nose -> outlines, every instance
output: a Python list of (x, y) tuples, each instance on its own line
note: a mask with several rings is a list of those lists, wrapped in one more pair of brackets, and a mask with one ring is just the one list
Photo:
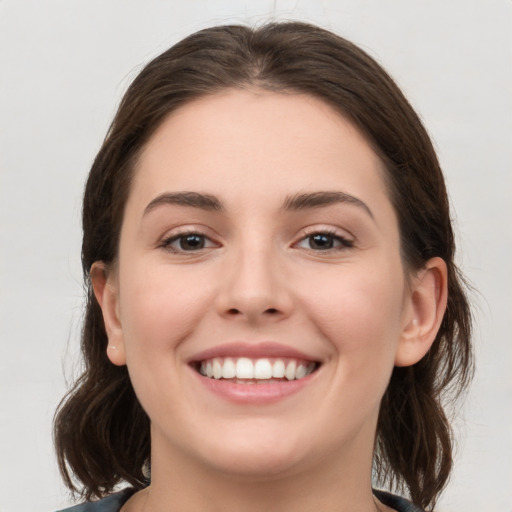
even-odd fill
[(244, 320), (253, 325), (264, 322), (277, 321), (287, 317), (290, 313), (292, 308), (292, 301), (289, 284), (286, 278), (286, 268), (281, 258), (268, 248), (257, 248), (253, 246), (240, 250), (225, 261), (223, 276), (220, 276), (221, 286), (216, 300), (218, 313), (227, 318)]

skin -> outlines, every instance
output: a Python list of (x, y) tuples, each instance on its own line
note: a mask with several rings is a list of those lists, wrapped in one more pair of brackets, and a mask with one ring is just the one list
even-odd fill
[[(92, 269), (93, 287), (104, 314), (109, 341), (108, 355), (113, 364), (127, 365), (138, 397), (151, 419), (152, 453), (152, 483), (149, 491), (138, 492), (121, 510), (184, 511), (370, 511), (391, 509), (375, 502), (371, 492), (371, 462), (380, 401), (395, 365), (411, 365), (423, 357), (433, 342), (446, 307), (446, 268), (443, 261), (434, 257), (418, 272), (407, 274), (400, 256), (398, 223), (384, 183), (384, 165), (353, 125), (320, 100), (304, 95), (290, 95), (254, 90), (230, 90), (191, 102), (171, 114), (156, 132), (141, 155), (127, 203), (121, 233), (118, 259), (110, 270), (98, 261)], [(240, 339), (250, 345), (270, 340), (306, 353), (322, 365), (298, 393), (271, 404), (234, 404), (204, 387), (188, 363), (195, 353)], [(163, 193), (195, 192), (216, 197), (223, 207), (218, 211), (161, 202), (148, 209), (148, 205)], [(292, 210), (283, 207), (290, 195), (339, 191), (358, 200)], [(188, 232), (202, 233), (205, 248), (184, 251), (177, 236)], [(333, 248), (321, 251), (310, 236), (324, 232)]]

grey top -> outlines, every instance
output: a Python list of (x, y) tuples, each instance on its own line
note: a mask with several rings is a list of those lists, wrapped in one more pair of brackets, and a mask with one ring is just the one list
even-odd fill
[(110, 495), (98, 501), (84, 503), (58, 511), (56, 512), (119, 512), (123, 504), (135, 493), (135, 489), (131, 488), (126, 488), (119, 492)]
[[(131, 488), (127, 488), (120, 492), (111, 495), (98, 501), (86, 503), (62, 510), (57, 512), (119, 512), (123, 504), (134, 494), (135, 490)], [(421, 508), (413, 504), (404, 498), (379, 490), (373, 490), (374, 494), (383, 504), (392, 508), (399, 512), (425, 512)]]

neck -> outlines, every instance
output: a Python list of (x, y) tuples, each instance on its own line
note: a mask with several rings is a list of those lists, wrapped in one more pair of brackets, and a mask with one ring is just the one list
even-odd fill
[(254, 482), (246, 482), (223, 475), (211, 478), (199, 478), (190, 485), (191, 480), (174, 475), (171, 485), (168, 480), (152, 482), (147, 507), (143, 512), (181, 512), (187, 511), (220, 512), (234, 511), (241, 512), (290, 512), (318, 510), (324, 512), (375, 512), (382, 509), (378, 509), (369, 484), (362, 490), (360, 485), (356, 486), (340, 483), (338, 479), (331, 478), (321, 483), (329, 482), (331, 486), (319, 485), (310, 476), (302, 475), (291, 478), (278, 480)]
[(391, 510), (376, 502), (371, 489), (371, 473), (372, 453), (367, 449), (368, 443), (353, 443), (348, 453), (320, 459), (307, 467), (300, 465), (300, 472), (292, 469), (275, 473), (270, 469), (259, 474), (242, 475), (238, 472), (224, 472), (218, 468), (208, 467), (175, 450), (171, 457), (163, 457), (161, 449), (152, 455), (152, 482), (148, 496), (140, 496), (140, 505), (147, 498), (144, 509), (140, 506), (134, 507), (134, 512), (180, 512), (188, 511), (215, 512), (262, 512), (315, 511), (330, 512), (373, 512)]

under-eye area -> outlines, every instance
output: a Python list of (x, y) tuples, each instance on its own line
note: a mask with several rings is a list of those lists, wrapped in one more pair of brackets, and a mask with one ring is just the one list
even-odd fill
[(219, 380), (221, 379), (244, 384), (271, 383), (285, 382), (295, 380), (299, 380), (315, 372), (320, 366), (320, 362), (309, 361), (292, 358), (258, 358), (254, 359), (246, 357), (216, 357), (214, 358), (193, 362), (192, 367), (203, 376), (213, 379)]

